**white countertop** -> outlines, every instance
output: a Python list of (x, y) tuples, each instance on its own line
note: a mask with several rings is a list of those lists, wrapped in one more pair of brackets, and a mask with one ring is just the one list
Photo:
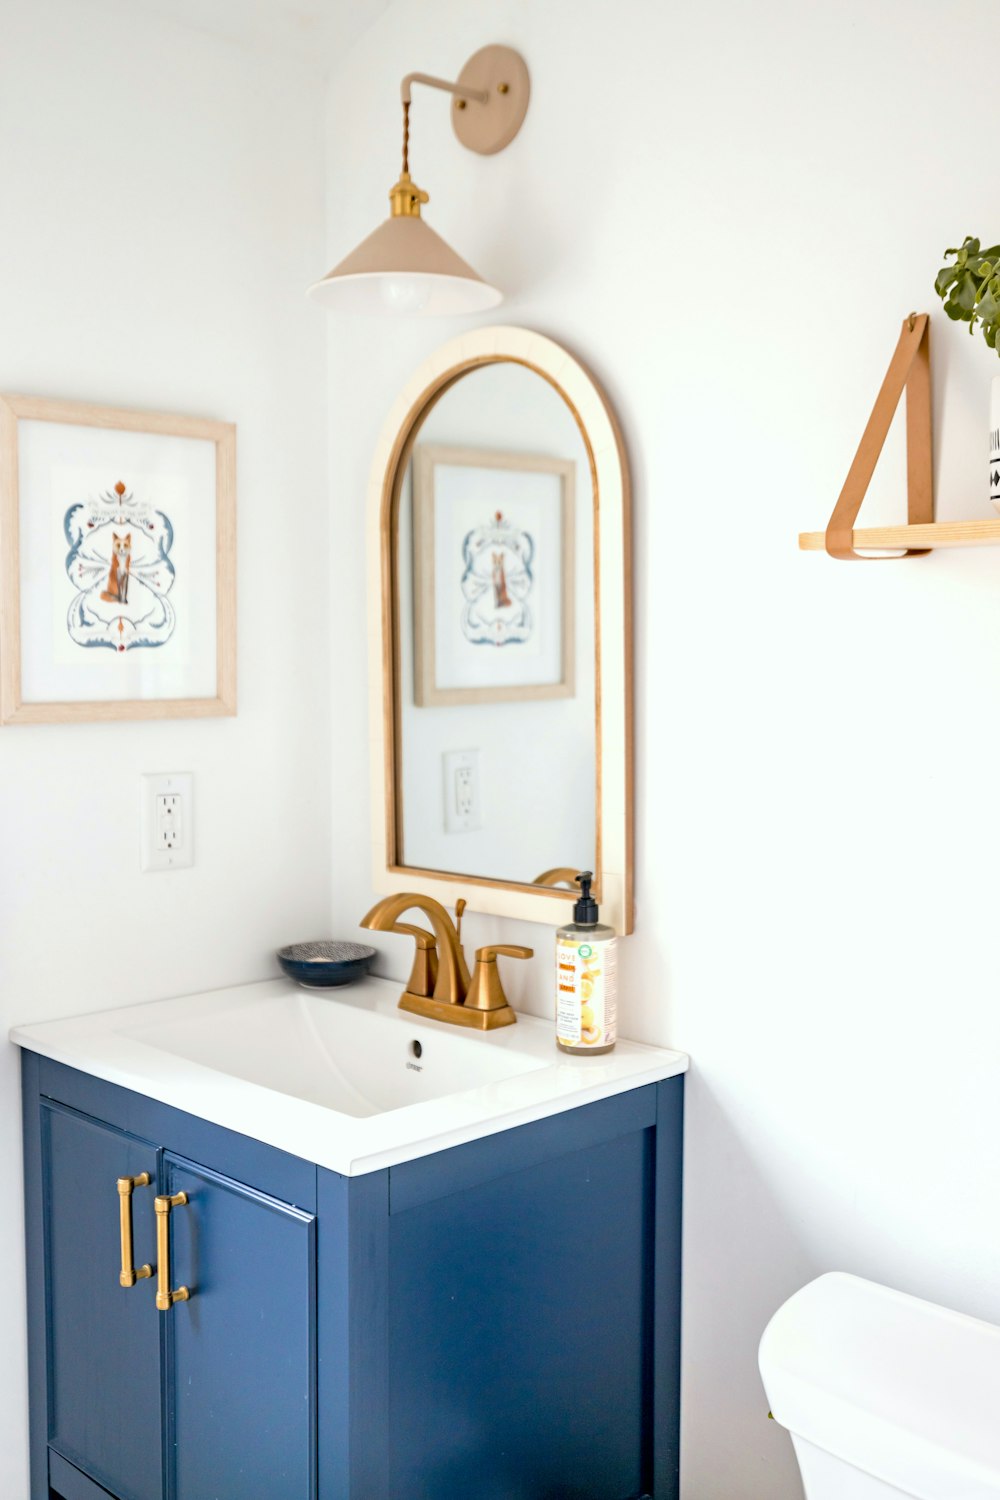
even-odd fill
[(280, 979), (12, 1029), (9, 1038), (19, 1046), (346, 1175), (359, 1175), (438, 1151), (683, 1073), (689, 1064), (685, 1054), (622, 1040), (605, 1056), (573, 1057), (557, 1050), (552, 1022), (521, 1014), (516, 1025), (485, 1034), (399, 1012), (400, 982), (371, 977), (351, 987), (320, 992)]

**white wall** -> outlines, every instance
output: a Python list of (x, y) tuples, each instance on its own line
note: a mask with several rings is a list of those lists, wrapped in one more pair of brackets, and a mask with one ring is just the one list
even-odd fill
[[(323, 263), (322, 95), (315, 77), (121, 5), (55, 0), (0, 1), (0, 389), (235, 420), (238, 428), (239, 606), (239, 715), (227, 720), (0, 729), (0, 1037), (9, 1025), (261, 977), (272, 971), (275, 945), (325, 932), (329, 921), (327, 518), (323, 374), (325, 327), (302, 293)], [(2, 1042), (0, 1053), (0, 1332), (0, 1495), (17, 1500), (27, 1495), (17, 1052)], [(190, 871), (141, 877), (138, 866), (140, 772), (194, 772), (196, 864)]]
[[(786, 1294), (821, 1269), (839, 1266), (999, 1321), (1000, 1013), (996, 932), (998, 818), (991, 789), (1000, 723), (1000, 560), (987, 549), (857, 569), (796, 552), (796, 531), (825, 524), (907, 311), (935, 307), (932, 285), (942, 250), (967, 233), (1000, 235), (988, 164), (997, 106), (982, 63), (1000, 44), (1000, 14), (990, 0), (962, 0), (947, 12), (918, 0), (850, 0), (824, 7), (781, 0), (696, 6), (601, 0), (397, 0), (332, 79), (328, 109), (329, 265), (377, 223), (398, 164), (398, 78), (415, 67), (453, 75), (473, 49), (496, 39), (521, 48), (532, 72), (532, 106), (521, 137), (497, 159), (473, 158), (452, 139), (445, 101), (420, 90), (413, 106), (412, 174), (432, 195), (427, 220), (508, 295), (502, 318), (541, 329), (583, 354), (609, 389), (624, 425), (636, 485), (638, 929), (622, 948), (624, 1032), (690, 1049), (686, 1223), (684, 1490), (686, 1500), (789, 1500), (800, 1491), (787, 1437), (767, 1416), (754, 1358), (763, 1323)], [(355, 324), (330, 320), (334, 638), (357, 641), (364, 627), (363, 508), (369, 458), (385, 413), (415, 364), (459, 327), (451, 323)], [(985, 430), (993, 355), (936, 315), (934, 337), (940, 516), (985, 515)], [(345, 935), (373, 898), (368, 873), (366, 659), (345, 650), (336, 665), (334, 914)], [(534, 965), (511, 965), (510, 991), (537, 1013), (551, 1014), (551, 933), (526, 925), (515, 934), (540, 950)], [(898, 449), (867, 514), (903, 514)], [(515, 930), (482, 917), (468, 923), (470, 943)], [(385, 938), (386, 966), (405, 978), (406, 944)]]

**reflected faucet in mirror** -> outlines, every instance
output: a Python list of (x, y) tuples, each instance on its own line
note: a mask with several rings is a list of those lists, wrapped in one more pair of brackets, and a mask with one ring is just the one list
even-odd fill
[[(456, 904), (455, 924), (442, 904), (433, 898), (413, 893), (399, 893), (377, 902), (359, 924), (369, 930), (398, 933), (414, 938), (416, 945), (415, 960), (398, 1008), (420, 1015), (485, 1031), (516, 1023), (516, 1016), (503, 991), (496, 965), (497, 954), (527, 959), (534, 955), (531, 948), (509, 945), (492, 945), (476, 950), (476, 976), (471, 979), (461, 942), (461, 916), (466, 904), (461, 898)], [(398, 920), (411, 910), (422, 911), (430, 922), (432, 931)]]
[(532, 884), (552, 888), (560, 888), (564, 887), (572, 891), (576, 890), (580, 871), (574, 867), (564, 866), (547, 869), (535, 877)]

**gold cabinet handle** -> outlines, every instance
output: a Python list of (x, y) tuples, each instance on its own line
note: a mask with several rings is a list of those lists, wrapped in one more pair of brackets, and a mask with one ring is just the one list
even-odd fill
[(148, 1186), (151, 1180), (148, 1171), (133, 1177), (121, 1177), (117, 1179), (117, 1190), (119, 1197), (121, 1254), (120, 1287), (133, 1288), (138, 1280), (150, 1278), (153, 1274), (153, 1269), (148, 1263), (136, 1269), (133, 1263), (132, 1195), (134, 1188)]
[(188, 1204), (188, 1195), (183, 1191), (170, 1196), (157, 1196), (154, 1203), (157, 1225), (158, 1281), (157, 1285), (156, 1306), (162, 1312), (168, 1311), (176, 1302), (189, 1300), (190, 1290), (184, 1286), (171, 1290), (169, 1221), (172, 1208)]

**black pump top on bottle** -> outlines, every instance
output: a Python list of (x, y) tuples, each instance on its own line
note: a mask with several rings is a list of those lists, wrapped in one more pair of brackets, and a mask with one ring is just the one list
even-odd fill
[(581, 895), (574, 905), (573, 917), (576, 924), (585, 925), (596, 925), (599, 920), (599, 914), (598, 905), (591, 895), (591, 886), (593, 878), (593, 871), (582, 871), (575, 878), (581, 889)]

